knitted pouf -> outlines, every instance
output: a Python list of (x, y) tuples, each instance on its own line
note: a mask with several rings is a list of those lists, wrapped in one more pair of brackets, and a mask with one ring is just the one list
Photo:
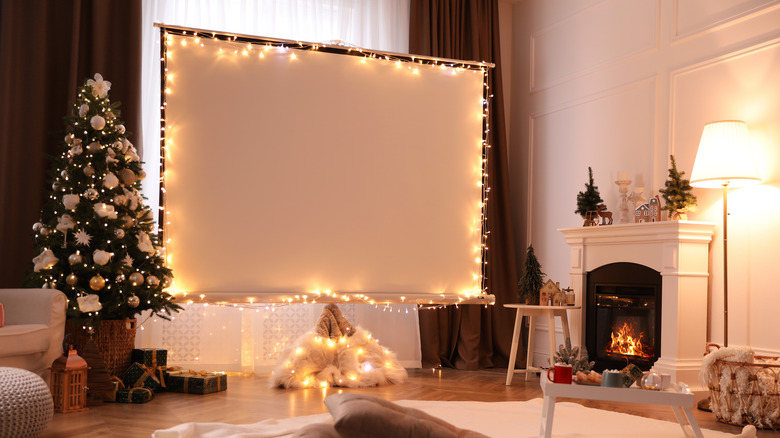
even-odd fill
[(43, 379), (36, 374), (22, 369), (5, 367), (0, 367), (0, 438), (11, 438), (34, 437), (46, 429), (53, 416), (53, 401), (49, 388)]

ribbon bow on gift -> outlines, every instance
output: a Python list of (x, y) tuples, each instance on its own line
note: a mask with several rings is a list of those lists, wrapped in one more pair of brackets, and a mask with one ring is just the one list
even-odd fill
[[(159, 366), (157, 367), (148, 367), (144, 365), (139, 364), (144, 371), (144, 372), (136, 381), (132, 386), (135, 388), (143, 387), (145, 382), (148, 377), (152, 377), (156, 381), (164, 388), (166, 387), (164, 380), (164, 367)], [(159, 378), (155, 374), (159, 374)]]

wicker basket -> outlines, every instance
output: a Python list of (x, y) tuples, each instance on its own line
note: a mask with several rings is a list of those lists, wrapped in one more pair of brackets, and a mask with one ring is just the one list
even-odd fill
[[(742, 426), (748, 424), (763, 429), (780, 429), (780, 357), (755, 355), (755, 360), (759, 363), (740, 362), (716, 359), (714, 363), (715, 371), (707, 383), (710, 394), (710, 408), (718, 420), (725, 423)], [(773, 361), (776, 363), (760, 363), (763, 361)], [(707, 345), (708, 351), (712, 345)]]
[[(136, 328), (136, 320), (132, 319), (125, 320), (101, 320), (91, 338), (105, 361), (106, 369), (110, 376), (120, 375), (131, 366), (131, 354), (135, 344)], [(82, 327), (68, 322), (67, 334), (72, 335), (71, 343), (75, 345), (77, 349), (83, 349), (90, 337), (89, 333)]]

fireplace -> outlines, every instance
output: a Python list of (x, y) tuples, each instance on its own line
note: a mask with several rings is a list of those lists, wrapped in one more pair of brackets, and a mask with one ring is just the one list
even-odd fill
[(604, 265), (587, 273), (586, 319), (585, 344), (591, 359), (596, 362), (595, 368), (598, 372), (607, 369), (621, 369), (628, 363), (632, 363), (643, 370), (649, 370), (658, 358), (661, 348), (661, 276), (659, 272), (640, 264), (620, 262)]
[[(560, 230), (570, 248), (569, 273), (577, 304), (582, 306), (582, 311), (569, 310), (569, 316), (572, 345), (586, 345), (591, 360), (595, 360), (596, 347), (588, 345), (586, 332), (594, 317), (590, 312), (623, 316), (626, 320), (643, 315), (639, 331), (645, 333), (645, 339), (653, 342), (653, 370), (671, 375), (672, 381), (684, 382), (696, 390), (706, 341), (709, 246), (715, 225), (711, 223), (687, 221), (662, 221), (634, 224), (621, 224), (606, 226), (568, 228)], [(628, 274), (624, 280), (599, 280), (602, 292), (601, 309), (597, 305), (596, 296), (589, 303), (588, 284), (592, 274), (601, 268), (621, 263), (635, 264), (653, 271), (661, 278), (653, 282), (637, 281), (635, 274)], [(652, 317), (643, 310), (654, 300), (654, 313)], [(655, 284), (656, 292), (650, 294), (650, 284)], [(618, 364), (625, 367), (625, 358)], [(620, 295), (629, 295), (627, 301)]]

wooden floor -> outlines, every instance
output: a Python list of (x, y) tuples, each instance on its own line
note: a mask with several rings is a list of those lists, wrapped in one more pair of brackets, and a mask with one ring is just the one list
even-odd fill
[[(228, 376), (228, 391), (203, 396), (172, 393), (159, 393), (151, 402), (144, 404), (127, 404), (109, 403), (91, 407), (89, 411), (56, 415), (41, 438), (104, 437), (148, 437), (155, 430), (171, 427), (184, 422), (203, 422), (252, 423), (271, 418), (283, 418), (328, 412), (323, 403), (325, 396), (341, 391), (367, 393), (390, 400), (419, 400), (522, 401), (542, 397), (538, 377), (532, 376), (525, 382), (522, 374), (516, 375), (511, 386), (505, 386), (506, 370), (465, 371), (450, 369), (411, 369), (407, 383), (359, 389), (321, 389), (287, 390), (268, 387), (268, 374), (249, 376)], [(633, 404), (622, 405), (603, 402), (571, 400), (593, 408), (607, 409), (675, 422), (673, 412), (667, 407)], [(735, 434), (740, 432), (740, 427), (719, 423), (711, 413), (694, 410), (699, 425), (703, 428), (723, 431)], [(780, 438), (780, 431), (759, 431), (758, 436)]]

